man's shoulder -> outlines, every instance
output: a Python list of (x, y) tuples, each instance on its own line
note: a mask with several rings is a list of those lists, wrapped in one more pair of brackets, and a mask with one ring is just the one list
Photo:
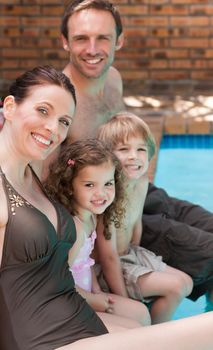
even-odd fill
[(106, 83), (106, 86), (114, 89), (115, 90), (119, 91), (122, 96), (123, 89), (123, 85), (121, 75), (117, 69), (115, 67), (111, 66), (108, 72)]

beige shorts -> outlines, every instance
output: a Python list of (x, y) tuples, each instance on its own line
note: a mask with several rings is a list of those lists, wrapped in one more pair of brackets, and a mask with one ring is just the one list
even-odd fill
[(131, 298), (139, 300), (146, 301), (143, 297), (140, 289), (138, 286), (137, 281), (138, 277), (151, 272), (158, 271), (165, 271), (166, 265), (162, 260), (162, 256), (157, 256), (152, 252), (144, 248), (137, 246), (130, 246), (128, 254), (120, 257), (123, 274), (128, 294)]
[[(165, 271), (166, 265), (162, 260), (162, 256), (157, 256), (152, 252), (144, 248), (137, 246), (130, 246), (128, 254), (120, 257), (121, 265), (125, 283), (126, 287), (129, 297), (138, 300), (145, 302), (150, 302), (153, 298), (144, 298), (139, 287), (137, 283), (137, 278), (145, 274), (156, 271)], [(102, 273), (100, 265), (96, 264), (95, 269), (96, 275), (99, 283), (102, 290), (106, 292), (110, 292), (110, 291)]]

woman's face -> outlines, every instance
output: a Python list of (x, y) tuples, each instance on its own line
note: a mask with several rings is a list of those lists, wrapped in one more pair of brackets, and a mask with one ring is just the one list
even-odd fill
[(13, 96), (8, 96), (5, 100), (4, 113), (5, 117), (11, 124), (11, 137), (9, 141), (18, 154), (31, 160), (43, 160), (58, 146), (65, 140), (69, 128), (72, 123), (75, 109), (75, 105), (71, 94), (63, 88), (59, 86), (51, 84), (46, 84), (44, 85), (37, 85), (31, 88), (27, 97), (19, 104), (16, 103)]

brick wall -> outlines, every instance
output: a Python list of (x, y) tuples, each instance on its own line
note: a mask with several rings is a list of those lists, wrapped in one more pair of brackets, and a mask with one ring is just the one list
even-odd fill
[[(164, 93), (170, 91), (175, 87), (175, 91), (186, 88), (190, 91), (198, 89), (209, 92), (209, 88), (213, 90), (213, 2), (209, 0), (114, 0), (118, 6), (122, 15), (126, 39), (125, 46), (121, 51), (117, 52), (115, 65), (121, 72), (125, 82), (125, 89), (140, 93), (145, 93), (157, 91)], [(20, 73), (27, 69), (39, 64), (52, 64), (58, 68), (63, 68), (67, 59), (67, 55), (61, 47), (59, 27), (64, 7), (68, 0), (1, 0), (0, 5), (0, 94), (4, 95), (11, 81)]]

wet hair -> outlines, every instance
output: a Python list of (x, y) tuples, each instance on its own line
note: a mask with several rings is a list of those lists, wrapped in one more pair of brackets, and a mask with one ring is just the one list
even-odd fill
[(103, 215), (104, 231), (104, 235), (106, 239), (111, 239), (110, 224), (113, 223), (116, 228), (120, 227), (123, 218), (125, 214), (124, 204), (125, 194), (123, 185), (124, 179), (121, 165), (118, 159), (108, 147), (102, 142), (96, 139), (87, 139), (85, 140), (80, 140), (65, 146), (64, 145), (59, 155), (58, 161), (51, 166), (50, 169), (49, 175), (44, 185), (50, 196), (63, 204), (72, 215), (76, 215), (75, 205), (75, 201), (72, 194), (72, 182), (78, 175), (79, 171), (88, 166), (97, 166), (110, 161), (115, 168), (115, 198), (111, 205), (106, 209)]
[(116, 148), (117, 144), (126, 142), (130, 137), (134, 137), (138, 136), (142, 138), (145, 142), (148, 148), (148, 157), (150, 161), (155, 152), (155, 147), (156, 147), (154, 138), (147, 124), (140, 118), (134, 114), (127, 111), (122, 111), (113, 116), (107, 123), (100, 126), (97, 132), (97, 138), (101, 140), (108, 145), (109, 145), (113, 151)]
[(9, 93), (14, 96), (16, 103), (21, 103), (30, 93), (32, 87), (40, 85), (45, 85), (50, 84), (59, 86), (63, 88), (71, 94), (76, 106), (76, 96), (74, 87), (67, 76), (60, 71), (55, 70), (52, 66), (46, 65), (44, 66), (40, 66), (36, 67), (31, 70), (27, 71), (16, 79), (12, 84), (9, 90)]
[(74, 0), (70, 2), (70, 3), (66, 8), (62, 19), (61, 28), (61, 32), (66, 39), (68, 39), (68, 23), (69, 19), (73, 14), (82, 10), (89, 9), (93, 9), (105, 11), (110, 12), (113, 17), (115, 21), (117, 38), (119, 37), (123, 30), (122, 25), (121, 18), (119, 13), (117, 9), (113, 4), (106, 0)]

